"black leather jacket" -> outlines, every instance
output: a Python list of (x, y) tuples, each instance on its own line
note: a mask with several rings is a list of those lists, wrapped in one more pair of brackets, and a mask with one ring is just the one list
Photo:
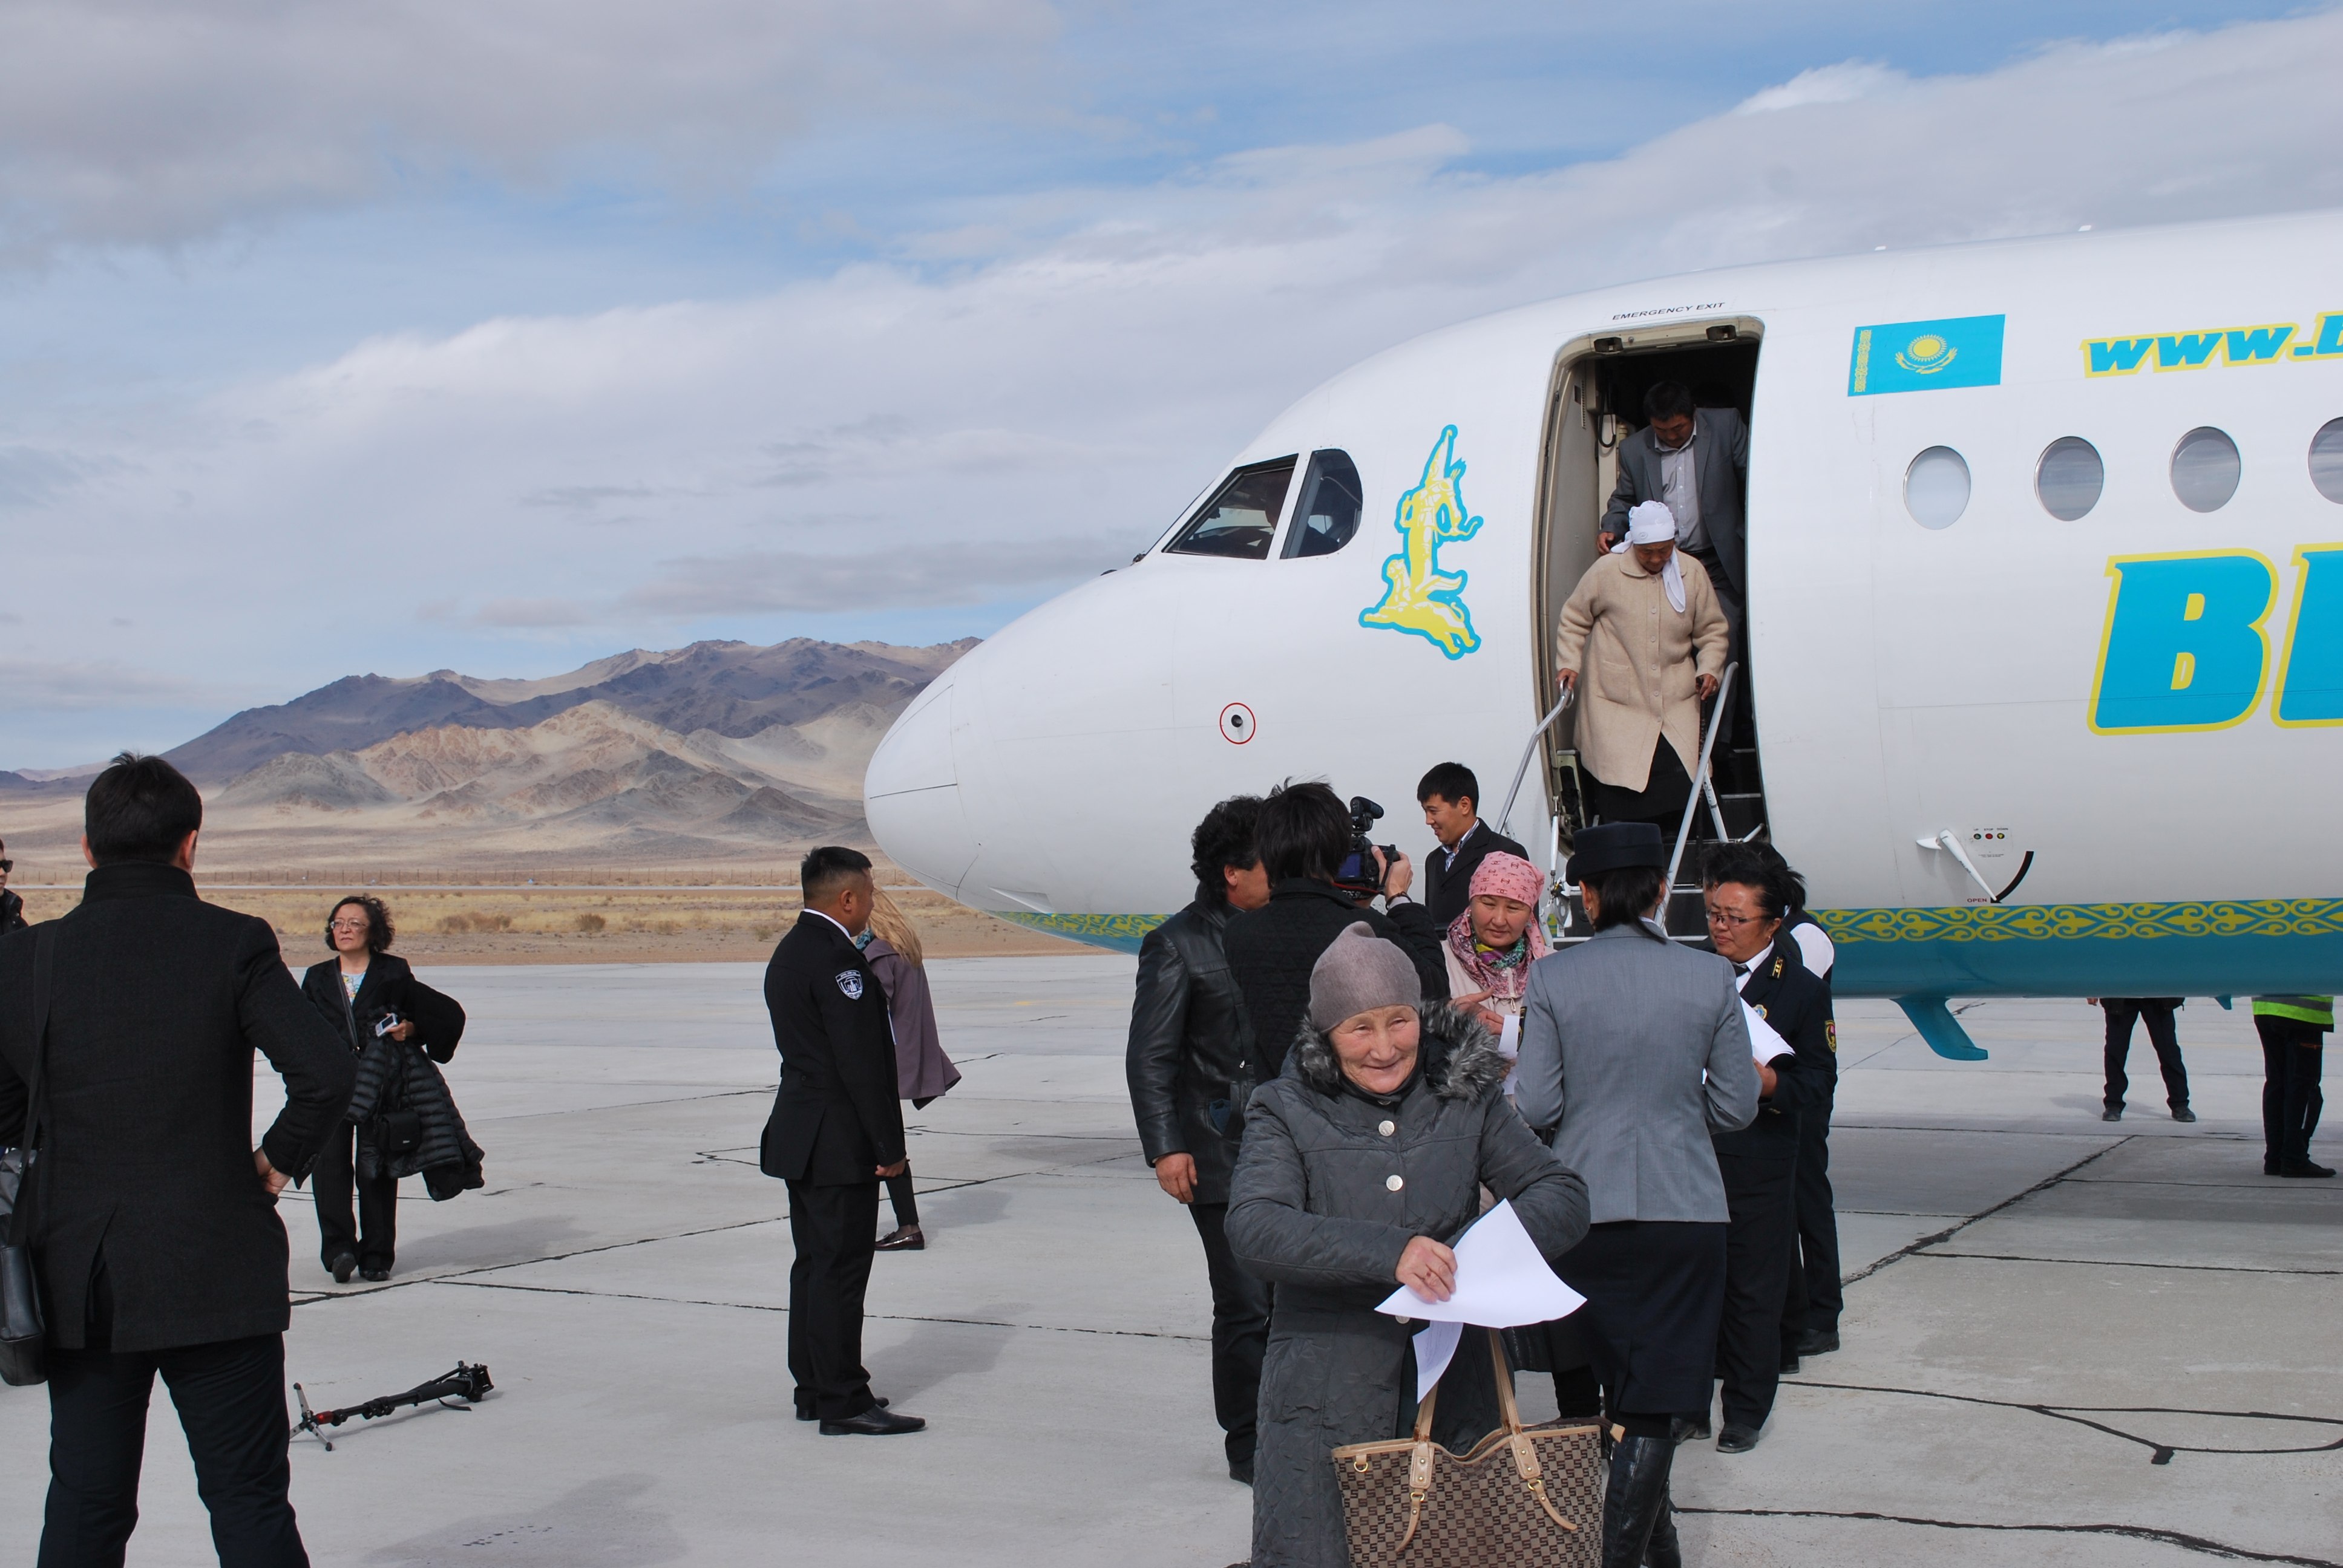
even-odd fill
[(1170, 918), (1144, 939), (1141, 951), (1126, 1060), (1128, 1084), (1142, 1145), (1151, 1166), (1165, 1155), (1186, 1152), (1197, 1166), (1193, 1202), (1226, 1203), (1242, 1107), (1232, 1106), (1232, 1088), (1251, 1054), (1252, 1038), (1244, 999), (1227, 966), (1222, 937), (1231, 911), (1199, 900)]

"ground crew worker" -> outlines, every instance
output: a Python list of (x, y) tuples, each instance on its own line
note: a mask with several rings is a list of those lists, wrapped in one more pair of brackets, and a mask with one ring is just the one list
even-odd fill
[(2253, 999), (2252, 1012), (2264, 1055), (2266, 1073), (2262, 1100), (2265, 1147), (2264, 1174), (2285, 1177), (2323, 1178), (2335, 1176), (2334, 1169), (2312, 1163), (2308, 1150), (2323, 1102), (2320, 1087), (2324, 1034), (2333, 1029), (2332, 996), (2270, 996)]

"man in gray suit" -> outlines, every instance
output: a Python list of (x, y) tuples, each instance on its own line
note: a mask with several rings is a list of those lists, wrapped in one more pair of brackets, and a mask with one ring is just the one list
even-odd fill
[(1690, 391), (1681, 383), (1667, 380), (1652, 386), (1643, 400), (1648, 426), (1619, 444), (1616, 485), (1601, 523), (1604, 548), (1614, 548), (1628, 531), (1628, 512), (1641, 501), (1656, 500), (1665, 503), (1676, 518), (1678, 548), (1702, 561), (1712, 581), (1731, 631), (1730, 660), (1747, 668), (1745, 627), (1746, 576), (1745, 508), (1748, 433), (1741, 414), (1731, 408), (1695, 408)]

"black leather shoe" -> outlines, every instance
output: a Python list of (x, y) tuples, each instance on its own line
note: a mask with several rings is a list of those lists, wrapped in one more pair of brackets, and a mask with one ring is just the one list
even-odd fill
[(897, 1414), (882, 1407), (875, 1405), (859, 1415), (840, 1421), (822, 1420), (818, 1427), (821, 1435), (895, 1435), (911, 1433), (925, 1430), (925, 1419)]
[(1835, 1352), (1841, 1348), (1840, 1337), (1835, 1330), (1810, 1332), (1803, 1335), (1796, 1343), (1793, 1354), (1802, 1357)]
[(1783, 1354), (1779, 1366), (1779, 1374), (1784, 1375), (1797, 1374), (1802, 1369), (1800, 1354), (1795, 1351), (1787, 1351)]
[(353, 1254), (343, 1253), (335, 1257), (327, 1266), (336, 1284), (347, 1284), (357, 1269), (357, 1261)]
[(924, 1250), (923, 1231), (917, 1226), (900, 1227), (874, 1243), (874, 1251), (916, 1251)]
[(2119, 1122), (2122, 1118), (2122, 1109), (2118, 1107), (2112, 1107), (2104, 1110), (2102, 1115), (2103, 1121), (2109, 1122)]
[(2266, 1160), (2263, 1166), (2263, 1175), (2275, 1177), (2281, 1174), (2280, 1167), (2277, 1162)]
[[(800, 1403), (795, 1406), (795, 1416), (798, 1421), (809, 1422), (817, 1419), (817, 1412), (813, 1406)], [(874, 1406), (884, 1410), (889, 1404), (889, 1400), (882, 1397), (874, 1397)]]
[(1712, 1436), (1709, 1415), (1704, 1413), (1696, 1419), (1679, 1417), (1672, 1418), (1670, 1433), (1671, 1441), (1678, 1444), (1694, 1440), (1705, 1440)]
[(1759, 1442), (1759, 1432), (1755, 1429), (1728, 1423), (1723, 1427), (1716, 1440), (1716, 1451), (1725, 1453), (1742, 1453), (1753, 1450)]
[(387, 1268), (367, 1268), (360, 1271), (361, 1277), (365, 1282), (387, 1282), (391, 1277), (391, 1271)]
[(2330, 1178), (2336, 1175), (2336, 1170), (2306, 1161), (2281, 1165), (2278, 1173), (2282, 1178)]
[(2182, 1123), (2193, 1123), (2198, 1119), (2189, 1107), (2182, 1106), (2171, 1110), (2172, 1121)]
[(1254, 1465), (1251, 1460), (1241, 1462), (1232, 1462), (1229, 1466), (1229, 1478), (1250, 1487), (1254, 1484)]

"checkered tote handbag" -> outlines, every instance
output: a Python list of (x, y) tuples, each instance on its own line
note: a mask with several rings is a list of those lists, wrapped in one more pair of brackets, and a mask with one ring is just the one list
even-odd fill
[(1437, 1388), (1421, 1404), (1413, 1437), (1342, 1446), (1332, 1453), (1342, 1497), (1351, 1563), (1358, 1568), (1595, 1568), (1602, 1554), (1602, 1504), (1605, 1470), (1595, 1424), (1523, 1427), (1501, 1340), (1489, 1332), (1503, 1424), (1460, 1458), (1430, 1440)]

